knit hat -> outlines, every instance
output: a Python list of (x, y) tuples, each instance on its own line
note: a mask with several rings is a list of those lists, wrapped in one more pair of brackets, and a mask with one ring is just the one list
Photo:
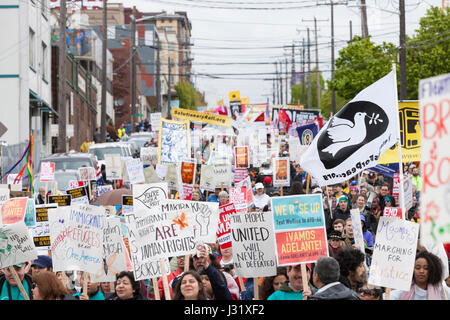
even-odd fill
[(348, 200), (346, 196), (342, 195), (337, 199), (337, 201), (338, 203), (343, 200), (347, 202), (348, 204)]
[(331, 230), (329, 234), (328, 232), (328, 239), (333, 240), (344, 240), (344, 238), (342, 236), (341, 232), (340, 232), (336, 230), (332, 230), (332, 232)]

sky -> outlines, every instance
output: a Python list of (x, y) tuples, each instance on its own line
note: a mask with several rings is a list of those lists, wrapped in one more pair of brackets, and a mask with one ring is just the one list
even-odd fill
[[(288, 72), (290, 76), (292, 47), (284, 48), (293, 44), (300, 46), (303, 39), (307, 40), (307, 28), (310, 28), (311, 50), (311, 64), (313, 69), (316, 61), (314, 30), (314, 18), (317, 18), (319, 67), (325, 79), (329, 79), (331, 74), (331, 13), (330, 0), (295, 1), (291, 0), (224, 0), (109, 0), (109, 4), (121, 2), (127, 7), (135, 6), (141, 12), (156, 12), (164, 10), (169, 13), (176, 11), (185, 11), (192, 24), (191, 36), (193, 64), (192, 72), (197, 75), (192, 77), (195, 87), (204, 94), (209, 107), (216, 106), (220, 98), (228, 105), (228, 93), (239, 89), (241, 97), (249, 97), (249, 103), (265, 103), (268, 99), (272, 104), (273, 83), (272, 79), (275, 75), (275, 62), (283, 62), (288, 59)], [(367, 0), (368, 29), (373, 41), (380, 44), (384, 41), (399, 45), (399, 0)], [(360, 0), (334, 0), (335, 4), (334, 10), (335, 60), (340, 49), (344, 48), (350, 38), (350, 20), (353, 35), (361, 35)], [(442, 7), (442, 0), (406, 0), (406, 34), (412, 37), (418, 28), (420, 19), (430, 6)], [(295, 47), (295, 70), (300, 71), (300, 47)]]

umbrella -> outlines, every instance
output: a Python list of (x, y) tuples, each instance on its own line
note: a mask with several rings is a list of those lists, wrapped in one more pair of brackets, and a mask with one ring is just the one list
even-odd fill
[(122, 189), (117, 189), (109, 191), (106, 192), (101, 195), (92, 202), (91, 205), (113, 206), (119, 205), (122, 205), (122, 195), (132, 195), (132, 191), (130, 189), (124, 188), (120, 188)]

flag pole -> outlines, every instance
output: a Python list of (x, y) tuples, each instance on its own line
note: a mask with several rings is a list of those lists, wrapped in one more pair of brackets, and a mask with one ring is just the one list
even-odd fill
[(396, 71), (396, 66), (393, 62), (394, 82), (394, 87), (396, 106), (395, 105), (396, 111), (397, 131), (398, 139), (397, 146), (398, 144), (399, 168), (399, 202), (401, 202), (397, 205), (401, 208), (402, 212), (403, 219), (407, 220), (407, 213), (405, 209), (404, 192), (404, 180), (403, 169), (401, 141), (400, 122), (398, 106), (397, 80)]

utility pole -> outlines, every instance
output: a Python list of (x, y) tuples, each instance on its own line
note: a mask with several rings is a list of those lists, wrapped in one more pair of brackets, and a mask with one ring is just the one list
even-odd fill
[(305, 56), (306, 52), (305, 45), (305, 40), (303, 37), (302, 42), (302, 105), (305, 106), (306, 104), (306, 99), (305, 101), (306, 93), (306, 85), (305, 66)]
[(399, 0), (400, 18), (400, 48), (399, 52), (400, 72), (400, 100), (407, 100), (407, 84), (406, 61), (406, 46), (405, 23), (405, 0)]
[(294, 53), (295, 55), (294, 48), (294, 42), (292, 45), (291, 68), (291, 89), (295, 84), (295, 58)]
[(280, 104), (283, 105), (283, 94), (282, 87), (283, 89), (282, 80), (282, 64), (283, 63), (279, 62), (280, 73), (279, 82), (279, 90), (280, 100)]
[(288, 103), (288, 60), (286, 57), (285, 62), (285, 96), (286, 106)]
[(352, 22), (350, 19), (349, 24), (350, 38), (349, 43), (351, 43), (353, 38), (352, 31)]
[(100, 123), (101, 128), (100, 135), (101, 133), (100, 139), (101, 143), (106, 141), (106, 100), (107, 78), (107, 63), (106, 59), (107, 47), (107, 0), (103, 0), (103, 14), (102, 47), (102, 81), (101, 104), (101, 125)]
[(130, 81), (131, 83), (130, 87), (131, 91), (131, 107), (130, 114), (131, 112), (130, 123), (130, 134), (135, 132), (136, 112), (136, 56), (135, 58), (136, 50), (136, 8), (134, 5), (133, 9), (133, 13), (131, 19), (131, 32), (130, 53), (131, 57), (130, 61), (131, 77)]
[(161, 96), (161, 80), (160, 61), (160, 42), (158, 37), (157, 44), (157, 71), (156, 69), (157, 75), (156, 91), (157, 99), (157, 110), (162, 113)]
[(168, 113), (167, 115), (170, 120), (171, 116), (171, 59), (169, 55), (168, 60), (168, 109)]
[(272, 100), (274, 105), (276, 104), (275, 99), (275, 91), (276, 93), (275, 89), (276, 91), (275, 86), (275, 79), (272, 80), (273, 84), (273, 98)]
[[(334, 45), (334, 5), (332, 0), (331, 1), (330, 5), (331, 9), (331, 82), (335, 81), (334, 80), (335, 60), (335, 55), (334, 57), (335, 52)], [(334, 115), (336, 111), (335, 91), (333, 89), (331, 92), (331, 114)]]
[(59, 123), (58, 130), (57, 149), (59, 153), (63, 153), (67, 152), (67, 143), (66, 139), (67, 135), (66, 128), (67, 115), (66, 102), (66, 70), (65, 66), (66, 62), (66, 29), (67, 11), (66, 0), (60, 0), (60, 14), (59, 27), (60, 31), (59, 46), (58, 84), (58, 114), (59, 112), (58, 125)]
[(276, 87), (275, 93), (276, 95), (276, 102), (277, 100), (276, 104), (280, 104), (279, 91), (278, 74), (278, 67), (277, 62), (273, 63), (275, 64), (275, 79), (274, 79)]
[(367, 12), (366, 1), (364, 0), (362, 0), (360, 1), (361, 5), (361, 28), (362, 38), (367, 38), (369, 34), (368, 30), (367, 17)]
[(307, 28), (307, 32), (308, 48), (308, 108), (311, 109), (312, 107), (312, 96), (311, 77), (311, 65), (310, 46), (310, 30), (311, 29)]

